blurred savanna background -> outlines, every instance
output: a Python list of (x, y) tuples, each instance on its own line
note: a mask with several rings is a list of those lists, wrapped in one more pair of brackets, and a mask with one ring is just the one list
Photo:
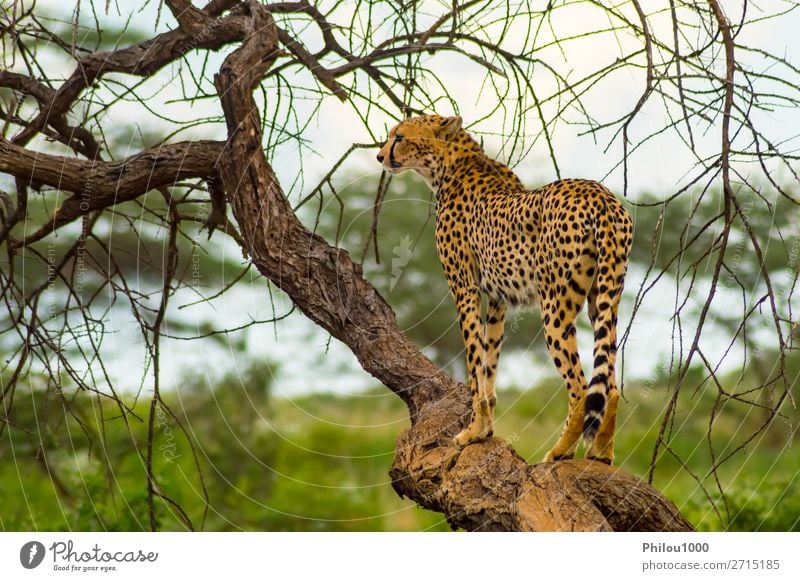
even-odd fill
[[(736, 47), (738, 81), (726, 110), (725, 42), (712, 2), (623, 3), (611, 9), (584, 2), (455, 3), (307, 2), (267, 4), (291, 41), (256, 92), (264, 121), (264, 149), (296, 214), (308, 228), (349, 253), (396, 313), (399, 326), (427, 356), (449, 373), (464, 378), (463, 349), (454, 309), (434, 248), (435, 200), (423, 182), (410, 174), (389, 179), (373, 159), (390, 126), (414, 111), (460, 113), (491, 154), (510, 163), (530, 188), (560, 177), (600, 178), (622, 197), (636, 224), (633, 252), (620, 314), (620, 410), (615, 463), (660, 489), (700, 531), (800, 531), (800, 462), (796, 400), (800, 366), (797, 281), (800, 270), (800, 189), (797, 182), (798, 73), (795, 4), (777, 1), (724, 4)], [(80, 215), (56, 229), (52, 218), (71, 192), (21, 179), (4, 144), (0, 178), (3, 229), (0, 406), (0, 530), (139, 530), (450, 531), (444, 517), (396, 496), (388, 476), (397, 437), (410, 423), (403, 401), (362, 370), (350, 350), (296, 310), (290, 298), (249, 264), (228, 209), (220, 209), (208, 179), (186, 179)], [(86, 88), (62, 125), (35, 124), (53, 92), (71, 76), (77, 57), (134, 46), (175, 28), (186, 3), (150, 1), (137, 10), (113, 3), (5, 1), (0, 23), (4, 53), (0, 78), (2, 137), (10, 142), (30, 129), (20, 148), (83, 159), (120, 160), (163, 143), (225, 137), (225, 126), (212, 78), (234, 43), (212, 50), (203, 46), (223, 25), (201, 30), (165, 67), (133, 75), (114, 68)], [(565, 391), (546, 353), (538, 311), (509, 314), (500, 366), (496, 435), (508, 439), (527, 462), (539, 462), (559, 434), (567, 404)], [(367, 64), (332, 80), (307, 69), (309, 55), (335, 72), (348, 55), (327, 51), (326, 33)], [(586, 368), (591, 360), (591, 332), (585, 319), (577, 329)], [(731, 126), (728, 151), (720, 151), (720, 132), (727, 115)], [(344, 103), (335, 94), (338, 81), (350, 92)], [(220, 14), (238, 2), (218, 2)]]

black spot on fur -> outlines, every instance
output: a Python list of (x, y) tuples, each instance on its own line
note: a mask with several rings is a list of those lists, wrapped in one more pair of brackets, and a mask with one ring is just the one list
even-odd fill
[[(608, 380), (607, 374), (601, 373), (594, 376), (589, 385), (591, 386), (599, 384), (606, 384)], [(603, 395), (601, 394), (597, 394), (601, 396)]]
[(586, 397), (585, 406), (585, 413), (594, 412), (602, 412), (605, 406), (605, 396), (601, 393), (595, 392), (590, 394)]

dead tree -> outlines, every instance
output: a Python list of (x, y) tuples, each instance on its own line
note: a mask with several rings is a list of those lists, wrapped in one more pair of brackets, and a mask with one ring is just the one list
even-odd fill
[[(148, 465), (151, 526), (156, 498), (172, 502), (152, 473), (152, 416), (160, 398), (158, 386), (159, 336), (175, 280), (176, 242), (188, 200), (173, 193), (188, 181), (206, 185), (207, 225), (238, 241), (257, 270), (288, 295), (299, 310), (351, 349), (363, 368), (400, 397), (410, 410), (411, 426), (399, 436), (391, 474), (394, 490), (427, 508), (442, 512), (453, 526), (476, 530), (691, 530), (692, 526), (669, 501), (649, 485), (622, 470), (583, 460), (529, 465), (498, 437), (457, 451), (450, 442), (468, 418), (469, 390), (435, 366), (399, 329), (391, 309), (347, 253), (306, 228), (297, 217), (264, 151), (265, 129), (280, 130), (280, 122), (265, 123), (253, 92), (267, 79), (275, 78), (292, 66), (312, 74), (321, 92), (357, 104), (357, 88), (341, 81), (355, 72), (363, 73), (405, 116), (434, 101), (414, 95), (417, 70), (403, 60), (433, 52), (462, 53), (492, 73), (514, 79), (533, 105), (521, 112), (542, 115), (541, 101), (525, 78), (535, 58), (513, 52), (474, 33), (476, 9), (489, 8), (478, 1), (459, 4), (424, 30), (411, 29), (361, 53), (341, 43), (337, 31), (317, 5), (305, 1), (264, 4), (255, 1), (213, 0), (199, 9), (186, 0), (164, 0), (179, 25), (139, 44), (103, 52), (77, 53), (43, 26), (35, 32), (76, 57), (76, 70), (57, 87), (37, 74), (36, 63), (25, 59), (25, 32), (19, 24), (32, 15), (20, 4), (4, 25), (4, 42), (12, 44), (28, 72), (1, 71), (0, 86), (13, 90), (18, 100), (2, 111), (6, 124), (0, 142), (0, 171), (15, 177), (15, 201), (3, 192), (2, 235), (8, 257), (2, 279), (4, 299), (19, 337), (19, 349), (5, 366), (12, 380), (3, 389), (4, 410), (12, 408), (15, 385), (43, 349), (53, 349), (58, 341), (37, 310), (43, 287), (57, 280), (73, 289), (82, 239), (99, 238), (92, 228), (104, 211), (153, 191), (161, 192), (167, 205), (162, 219), (168, 233), (168, 251), (163, 261), (163, 297), (152, 317), (139, 316), (153, 361), (155, 387), (150, 419), (151, 439), (142, 460)], [(231, 46), (212, 81), (228, 132), (224, 140), (168, 142), (110, 162), (96, 134), (82, 126), (71, 112), (83, 95), (112, 72), (146, 79), (193, 50), (214, 51)], [(731, 27), (714, 0), (698, 9), (703, 24), (714, 23), (727, 57), (728, 75), (721, 80), (724, 122), (721, 158), (707, 164), (721, 169), (725, 195), (725, 224), (730, 224), (738, 209), (730, 181), (731, 135), (735, 85)], [(35, 244), (75, 221), (82, 222), (73, 246), (49, 268), (45, 284), (30, 291), (21, 286), (12, 266), (21, 254), (47, 261)], [(628, 127), (653, 92), (667, 94), (656, 82), (655, 51), (677, 52), (659, 43), (637, 1), (632, 3), (639, 23), (615, 15), (642, 39), (643, 47), (630, 57), (645, 58), (647, 87), (632, 114), (616, 122), (628, 159)], [(25, 228), (33, 191), (50, 188), (70, 193), (37, 230)], [(314, 52), (275, 19), (289, 15), (310, 22), (322, 37), (322, 48)], [(97, 390), (73, 369), (67, 355), (59, 355), (59, 372), (70, 377), (78, 389)], [(40, 135), (73, 151), (70, 156), (53, 155), (30, 145)], [(684, 98), (685, 122), (708, 112), (691, 97)], [(86, 326), (97, 324), (77, 293), (68, 307), (83, 316)], [(577, 99), (583, 83), (563, 80), (560, 97)], [(117, 290), (130, 292), (118, 270), (103, 270)], [(770, 286), (769, 300), (781, 334), (782, 317)], [(19, 105), (26, 99), (37, 102), (37, 111), (26, 116)], [(547, 21), (550, 5), (541, 12), (527, 11), (531, 21)], [(551, 121), (541, 117), (546, 144), (550, 145)], [(725, 236), (718, 271), (723, 268)], [(74, 325), (64, 317), (63, 330)], [(403, 79), (396, 71), (414, 72)]]

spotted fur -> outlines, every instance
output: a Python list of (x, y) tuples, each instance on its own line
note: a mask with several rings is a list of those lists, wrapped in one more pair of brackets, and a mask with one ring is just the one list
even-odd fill
[[(461, 127), (461, 118), (432, 115), (407, 119), (392, 129), (377, 157), (387, 172), (414, 170), (423, 177), (437, 197), (436, 245), (458, 313), (465, 348), (472, 395), (472, 413), (469, 425), (454, 438), (459, 447), (492, 435), (495, 400), (494, 387), (502, 341), (506, 305), (540, 305), (546, 342), (555, 366), (564, 379), (569, 395), (568, 414), (561, 436), (544, 460), (571, 458), (583, 433), (588, 457), (611, 464), (618, 397), (615, 379), (617, 313), (632, 240), (632, 220), (622, 204), (608, 189), (594, 181), (572, 179), (558, 181), (530, 192), (507, 166), (488, 157), (477, 142)], [(575, 320), (585, 302), (594, 331), (594, 366), (591, 382), (587, 385), (578, 354)], [(484, 319), (481, 310), (481, 293), (487, 297), (487, 311)]]

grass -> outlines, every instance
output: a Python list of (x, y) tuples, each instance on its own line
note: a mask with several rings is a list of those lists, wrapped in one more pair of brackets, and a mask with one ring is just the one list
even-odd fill
[[(396, 435), (409, 424), (402, 402), (383, 387), (352, 396), (320, 394), (290, 399), (270, 398), (268, 386), (254, 374), (252, 380), (219, 387), (212, 391), (198, 385), (165, 395), (166, 402), (190, 436), (182, 433), (177, 420), (165, 412), (155, 427), (154, 472), (164, 494), (182, 507), (195, 527), (207, 530), (262, 530), (395, 531), (450, 530), (442, 517), (395, 496), (388, 478)], [(0, 483), (7, 499), (0, 515), (1, 530), (148, 530), (149, 524), (144, 463), (147, 421), (122, 422), (111, 404), (80, 396), (68, 403), (36, 390), (15, 401), (15, 425), (29, 429), (7, 428), (0, 446)], [(709, 430), (713, 436), (717, 461), (744, 441), (764, 418), (745, 406), (723, 408), (713, 423), (708, 422), (716, 393), (681, 394), (679, 413), (669, 432), (669, 451), (661, 449), (652, 482), (701, 530), (800, 530), (800, 458), (792, 448), (797, 439), (790, 423), (780, 420), (719, 467), (715, 476), (708, 472), (714, 461), (708, 447)], [(567, 402), (561, 386), (551, 384), (528, 390), (503, 390), (499, 395), (496, 435), (513, 439), (517, 451), (531, 463), (540, 460), (559, 433)], [(620, 406), (616, 463), (645, 480), (668, 397), (665, 388), (630, 385)], [(156, 517), (160, 530), (181, 530), (185, 527), (170, 503), (158, 500)], [(148, 402), (139, 402), (133, 408), (143, 420), (147, 418)], [(209, 495), (206, 508), (203, 486)]]

